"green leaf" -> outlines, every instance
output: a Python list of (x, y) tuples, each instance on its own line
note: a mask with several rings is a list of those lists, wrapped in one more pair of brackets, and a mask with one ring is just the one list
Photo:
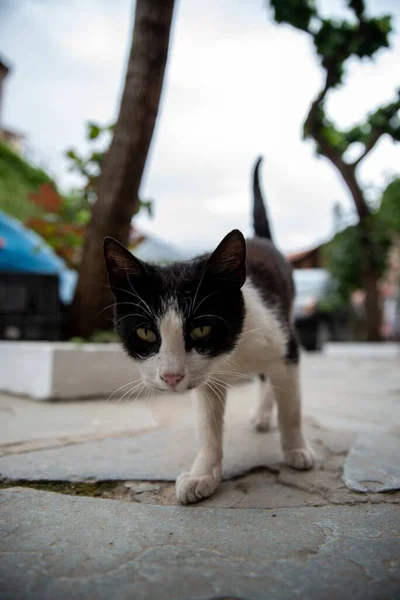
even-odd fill
[(88, 132), (88, 138), (91, 140), (97, 139), (102, 131), (101, 127), (97, 124), (92, 122), (88, 122), (87, 124)]
[(274, 17), (277, 23), (286, 23), (304, 31), (308, 31), (309, 29), (312, 18), (317, 15), (316, 8), (314, 0), (271, 0), (271, 5), (274, 12)]
[(379, 216), (384, 227), (393, 234), (400, 234), (400, 177), (397, 177), (387, 186), (383, 193), (379, 212)]
[(74, 160), (78, 160), (78, 158), (74, 150), (73, 149), (69, 149), (71, 150), (66, 151), (66, 156), (71, 159)]

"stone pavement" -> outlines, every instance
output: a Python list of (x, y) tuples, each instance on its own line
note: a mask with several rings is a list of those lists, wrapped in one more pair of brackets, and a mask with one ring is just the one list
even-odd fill
[(227, 413), (224, 470), (224, 481), (215, 496), (197, 505), (182, 507), (175, 501), (173, 481), (180, 471), (189, 467), (195, 452), (194, 424), (190, 396), (163, 396), (148, 400), (141, 398), (132, 403), (114, 400), (44, 404), (0, 395), (0, 463), (1, 491), (0, 592), (1, 599), (137, 599), (205, 600), (213, 598), (268, 599), (393, 599), (400, 598), (400, 365), (399, 357), (338, 356), (305, 355), (303, 362), (304, 413), (307, 433), (319, 459), (315, 471), (297, 472), (282, 466), (278, 432), (253, 433), (248, 416), (256, 400), (257, 384), (247, 384), (232, 390)]

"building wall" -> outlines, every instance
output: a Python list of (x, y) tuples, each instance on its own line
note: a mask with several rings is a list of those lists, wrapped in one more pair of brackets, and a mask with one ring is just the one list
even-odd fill
[(323, 245), (318, 247), (310, 250), (310, 251), (288, 256), (288, 260), (295, 269), (316, 268), (323, 268), (325, 265), (323, 254)]

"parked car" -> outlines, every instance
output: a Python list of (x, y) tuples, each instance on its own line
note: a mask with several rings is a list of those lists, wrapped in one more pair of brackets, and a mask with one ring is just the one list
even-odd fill
[(344, 340), (348, 338), (350, 312), (348, 308), (337, 301), (336, 287), (335, 282), (327, 270), (317, 269), (295, 269), (293, 273), (296, 290), (294, 305), (294, 321), (302, 346), (308, 351), (321, 351), (326, 342), (332, 340)]

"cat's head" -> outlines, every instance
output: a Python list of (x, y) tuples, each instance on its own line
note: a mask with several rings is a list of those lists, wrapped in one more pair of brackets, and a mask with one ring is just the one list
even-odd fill
[(113, 238), (105, 238), (104, 250), (110, 285), (116, 299), (115, 312), (115, 325), (126, 350), (138, 367), (142, 381), (148, 388), (163, 391), (185, 391), (205, 384), (218, 363), (233, 351), (242, 329), (244, 317), (244, 302), (241, 290), (246, 278), (246, 243), (240, 231), (235, 230), (226, 236), (211, 255), (188, 261), (162, 266), (145, 263), (139, 260)]

